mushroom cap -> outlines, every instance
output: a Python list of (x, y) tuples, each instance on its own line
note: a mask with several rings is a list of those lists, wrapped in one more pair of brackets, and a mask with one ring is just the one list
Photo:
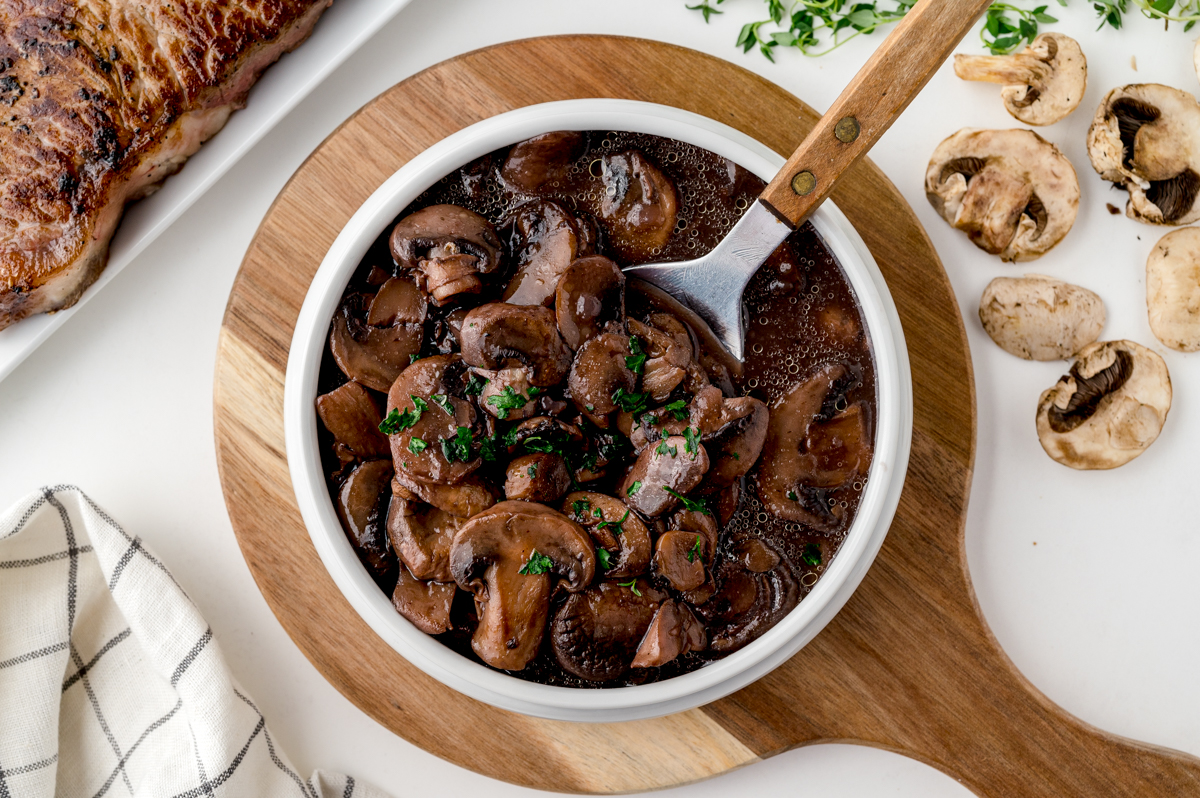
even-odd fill
[(680, 436), (668, 436), (657, 445), (645, 447), (622, 482), (618, 494), (630, 508), (651, 518), (667, 513), (679, 505), (679, 499), (667, 490), (680, 495), (686, 495), (697, 487), (709, 469), (709, 458), (703, 444), (696, 443), (694, 452), (687, 452), (688, 440)]
[(1130, 195), (1126, 208), (1126, 215), (1138, 221), (1155, 224), (1184, 225), (1200, 219), (1200, 104), (1192, 94), (1159, 84), (1131, 84), (1111, 90), (1099, 106), (1088, 133), (1088, 152), (1093, 166), (1101, 177), (1124, 187)]
[(473, 368), (472, 372), (487, 381), (479, 393), (478, 405), (496, 418), (512, 421), (531, 417), (539, 411), (538, 403), (531, 398), (532, 370), (524, 366), (517, 366), (494, 370)]
[(426, 634), (435, 635), (449, 631), (452, 627), (450, 614), (453, 601), (457, 588), (456, 584), (432, 581), (422, 581), (409, 572), (402, 563), (399, 569), (399, 576), (392, 593), (392, 603), (397, 612)]
[[(545, 630), (552, 590), (556, 581), (571, 594), (585, 589), (594, 579), (596, 560), (591, 540), (581, 527), (562, 514), (542, 505), (519, 501), (504, 501), (471, 518), (456, 534), (450, 553), (451, 574), (458, 586), (474, 594), (480, 622), (472, 639), (472, 648), (487, 665), (508, 670), (521, 670), (537, 653)], [(549, 561), (545, 570), (529, 567), (535, 553)]]
[[(573, 491), (564, 497), (561, 506), (562, 511), (586, 529), (591, 536), (597, 548), (608, 550), (612, 556), (609, 570), (604, 572), (604, 578), (612, 580), (629, 578), (642, 574), (648, 569), (652, 553), (651, 532), (641, 518), (618, 499), (604, 494), (587, 491)], [(616, 532), (615, 526), (620, 527), (620, 533)]]
[(627, 672), (642, 640), (653, 619), (659, 605), (667, 596), (644, 580), (638, 580), (636, 593), (628, 586), (623, 586), (611, 581), (602, 582), (581, 593), (569, 596), (556, 613), (551, 626), (551, 643), (557, 660), (564, 670), (589, 681), (612, 681)]
[(499, 302), (482, 305), (470, 311), (464, 319), (460, 333), (463, 359), (471, 366), (495, 370), (510, 366), (524, 365), (531, 370), (533, 386), (544, 387), (556, 384), (567, 375), (571, 361), (571, 355), (558, 332), (554, 311), (542, 306), (522, 306)]
[(462, 518), (468, 518), (496, 504), (496, 497), (492, 488), (475, 474), (471, 474), (457, 484), (448, 485), (416, 479), (402, 471), (398, 471), (393, 479), (392, 490), (394, 494), (408, 500), (415, 500), (423, 502), (452, 515)]
[(676, 591), (688, 591), (698, 588), (705, 582), (706, 574), (704, 563), (707, 552), (707, 538), (702, 533), (673, 530), (662, 533), (656, 541), (653, 565), (655, 573), (665, 579)]
[[(455, 395), (465, 370), (460, 357), (456, 354), (432, 356), (415, 361), (405, 369), (392, 385), (388, 394), (387, 411), (416, 412), (417, 406), (412, 397), (422, 400), (427, 405), (413, 425), (389, 437), (393, 460), (397, 471), (415, 479), (449, 485), (459, 483), (482, 463), (477, 455), (466, 461), (447, 458), (442, 442), (454, 440), (460, 427), (474, 428), (478, 414), (473, 404)], [(453, 416), (435, 400), (435, 395), (447, 401), (454, 410)], [(425, 445), (423, 449), (414, 446), (413, 439), (420, 439)]]
[(556, 131), (538, 135), (513, 145), (500, 171), (500, 176), (504, 183), (520, 191), (533, 194), (549, 182), (562, 179), (573, 161), (583, 154), (586, 143), (584, 134), (577, 131)]
[(626, 366), (626, 358), (631, 355), (630, 341), (627, 336), (614, 333), (603, 333), (585, 341), (577, 352), (570, 368), (568, 386), (572, 400), (580, 411), (602, 428), (608, 428), (607, 416), (618, 408), (613, 396), (619, 390), (629, 393), (636, 391), (637, 375)]
[(383, 419), (375, 399), (366, 388), (353, 380), (330, 392), (316, 398), (316, 409), (323, 424), (334, 437), (334, 450), (341, 462), (385, 458), (390, 457), (390, 448), (386, 437), (377, 428)]
[(1076, 171), (1058, 148), (1030, 130), (962, 130), (945, 139), (934, 151), (927, 170), (925, 188), (930, 203), (951, 226), (966, 232), (975, 245), (1007, 262), (1033, 260), (1053, 248), (1072, 228), (1077, 212), (1080, 194)]
[(1068, 375), (1064, 375), (1056, 385), (1041, 395), (1037, 411), (1037, 432), (1044, 450), (1057, 462), (1081, 470), (1116, 468), (1137, 457), (1157, 439), (1170, 409), (1172, 390), (1166, 363), (1156, 353), (1134, 342), (1121, 340), (1094, 343), (1082, 350)]
[(625, 319), (624, 275), (614, 262), (602, 256), (593, 255), (577, 259), (563, 273), (556, 287), (555, 310), (558, 327), (565, 342), (573, 350), (577, 350), (587, 340), (602, 332), (610, 325), (621, 325)]
[(955, 55), (955, 73), (964, 80), (981, 81), (1004, 84), (1001, 94), (1006, 110), (1017, 119), (1027, 124), (1037, 126), (1053, 124), (1069, 115), (1079, 104), (1086, 90), (1087, 78), (1086, 59), (1078, 43), (1070, 37), (1056, 33), (1042, 33), (1022, 53), (1006, 56), (973, 56)]
[(996, 278), (987, 286), (980, 300), (979, 316), (985, 330), (995, 343), (1007, 352), (1027, 360), (1046, 361), (1066, 359), (1098, 339), (1106, 319), (1105, 307), (1099, 296), (1084, 288), (1042, 275), (1027, 275), (1021, 278), (1005, 277)]
[(691, 651), (703, 650), (707, 644), (704, 627), (687, 605), (668, 598), (659, 607), (639, 647), (631, 665), (636, 668), (660, 667)]
[(600, 209), (602, 222), (606, 228), (609, 245), (623, 262), (646, 259), (667, 242), (676, 224), (678, 200), (674, 184), (643, 153), (632, 150), (601, 157), (604, 191)]
[[(723, 398), (715, 427), (703, 434), (702, 439), (710, 457), (711, 465), (705, 480), (705, 491), (717, 491), (739, 480), (755, 465), (763, 449), (769, 425), (769, 411), (765, 403), (755, 397), (743, 396), (731, 398)], [(696, 417), (697, 404), (694, 399), (692, 419)]]
[(1179, 351), (1190, 352), (1200, 350), (1200, 228), (1189, 227), (1169, 232), (1155, 246), (1147, 261), (1146, 281), (1149, 322), (1154, 335), (1165, 345)]
[(330, 353), (341, 371), (349, 378), (375, 390), (386, 392), (397, 377), (409, 363), (411, 356), (419, 353), (423, 331), (421, 325), (399, 321), (389, 326), (374, 326), (367, 321), (375, 301), (365, 294), (351, 293), (343, 301), (334, 318), (329, 339)]
[(507, 466), (504, 490), (507, 499), (547, 503), (555, 502), (565, 494), (571, 485), (571, 473), (564, 458), (557, 453), (545, 452), (535, 452), (514, 458)]
[(466, 254), (476, 259), (475, 271), (486, 274), (496, 270), (500, 264), (500, 240), (491, 223), (480, 215), (460, 206), (444, 204), (426, 207), (407, 216), (394, 227), (389, 240), (390, 250), (397, 264), (403, 269), (418, 269), (421, 261), (427, 258), (431, 250), (452, 243), (459, 253)]
[(449, 565), (449, 553), (454, 536), (468, 518), (455, 515), (423, 502), (394, 495), (391, 500), (387, 520), (387, 532), (393, 549), (416, 579), (443, 582), (452, 582)]
[(553, 305), (557, 286), (561, 276), (577, 258), (591, 253), (596, 236), (592, 226), (577, 218), (556, 202), (537, 198), (515, 208), (501, 224), (518, 269), (504, 290), (503, 300), (516, 305)]
[(389, 544), (386, 528), (386, 521), (391, 494), (388, 488), (393, 472), (391, 462), (385, 459), (365, 461), (352, 471), (342, 485), (338, 495), (337, 509), (344, 531), (360, 560), (375, 581), (386, 589), (395, 577), (396, 557)]

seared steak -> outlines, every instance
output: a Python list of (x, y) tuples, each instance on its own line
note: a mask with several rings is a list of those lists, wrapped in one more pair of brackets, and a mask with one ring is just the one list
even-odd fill
[(70, 307), (101, 272), (107, 260), (108, 245), (127, 202), (146, 196), (224, 125), (232, 111), (243, 106), (249, 89), (264, 69), (307, 37), (329, 0), (0, 0), (0, 330), (28, 315)]

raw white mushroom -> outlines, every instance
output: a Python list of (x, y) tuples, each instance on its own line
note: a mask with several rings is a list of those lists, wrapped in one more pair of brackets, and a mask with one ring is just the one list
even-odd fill
[(1045, 33), (1040, 35), (1021, 53), (1004, 56), (980, 56), (956, 55), (954, 65), (956, 75), (964, 80), (989, 82), (1004, 85), (1001, 94), (1006, 110), (1017, 119), (1029, 125), (1039, 126), (1052, 124), (1066, 117), (1078, 106), (1086, 90), (1087, 76), (1086, 58), (1076, 40), (1062, 34)]
[(994, 279), (986, 288), (980, 301), (979, 316), (986, 331), (995, 343), (1009, 353), (1028, 360), (1047, 361), (1066, 359), (1098, 339), (1106, 319), (1105, 307), (1099, 296), (1087, 289), (1042, 275), (1027, 275), (1019, 278), (1003, 277)]
[(1077, 213), (1080, 191), (1074, 167), (1056, 147), (1030, 130), (981, 130), (963, 129), (949, 137), (936, 148), (927, 170), (925, 187), (928, 200), (950, 225), (967, 233), (973, 244), (1007, 262), (1034, 260), (1055, 246), (1070, 231)]
[(1172, 388), (1166, 364), (1158, 354), (1134, 342), (1121, 340), (1094, 343), (1083, 349), (1071, 369), (1056, 385), (1042, 394), (1038, 404), (1036, 423), (1040, 443), (1049, 456), (1063, 465), (1082, 470), (1116, 468), (1137, 457), (1158, 438), (1171, 406)]
[(1133, 219), (1150, 224), (1185, 225), (1200, 219), (1200, 104), (1192, 94), (1159, 84), (1132, 84), (1109, 91), (1098, 109), (1088, 134), (1088, 153), (1094, 168), (1104, 179), (1118, 184), (1130, 192), (1125, 214)]
[(1147, 306), (1150, 325), (1154, 334), (1164, 345), (1180, 351), (1189, 352), (1200, 350), (1200, 228), (1189, 227), (1169, 232), (1157, 244), (1148, 258), (1146, 272)]

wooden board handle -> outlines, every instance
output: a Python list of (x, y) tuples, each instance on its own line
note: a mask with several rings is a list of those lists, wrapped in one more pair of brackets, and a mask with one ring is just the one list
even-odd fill
[(993, 0), (919, 0), (871, 57), (759, 197), (797, 227), (831, 192), (838, 178), (853, 166), (878, 140), (942, 64)]

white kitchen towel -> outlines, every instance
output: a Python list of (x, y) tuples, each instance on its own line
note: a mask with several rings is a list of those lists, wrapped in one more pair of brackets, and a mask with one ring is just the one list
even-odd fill
[(133, 796), (204, 798), (233, 798), (269, 796), (387, 798), (380, 792), (341, 775), (318, 772), (307, 782), (298, 775), (274, 742), (257, 707), (231, 677), (209, 627), (162, 562), (74, 486), (59, 486), (38, 491), (0, 517), (0, 798)]

